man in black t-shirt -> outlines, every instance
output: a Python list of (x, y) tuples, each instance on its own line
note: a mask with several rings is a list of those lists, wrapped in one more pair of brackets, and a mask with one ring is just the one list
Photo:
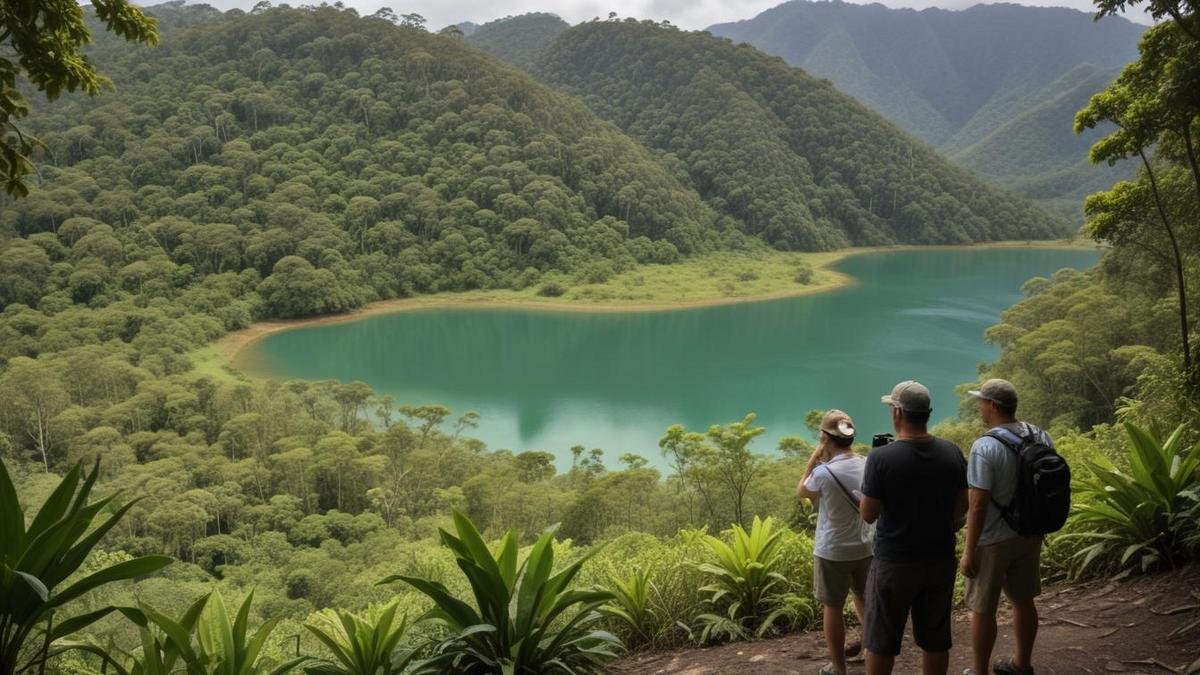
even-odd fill
[(875, 559), (867, 580), (864, 642), (868, 675), (891, 674), (895, 656), (899, 654), (907, 618), (911, 610), (915, 643), (923, 650), (923, 671), (924, 675), (946, 674), (948, 668), (951, 633), (950, 617), (956, 569), (955, 534), (967, 510), (966, 462), (960, 449), (952, 443), (928, 434), (927, 425), (932, 411), (929, 390), (914, 380), (899, 383), (882, 401), (890, 406), (897, 440), (872, 451), (868, 457), (862, 485), (861, 515), (867, 523), (876, 522)]

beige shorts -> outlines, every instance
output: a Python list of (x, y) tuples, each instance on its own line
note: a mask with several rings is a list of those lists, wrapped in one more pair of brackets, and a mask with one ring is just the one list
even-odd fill
[(850, 590), (859, 598), (864, 597), (866, 582), (872, 559), (867, 557), (860, 560), (842, 561), (833, 561), (819, 557), (814, 558), (814, 590), (817, 600), (826, 606), (839, 607), (843, 606)]
[(976, 614), (991, 615), (997, 611), (1001, 589), (1012, 600), (1027, 600), (1035, 597), (1041, 593), (1040, 560), (1042, 537), (1019, 537), (977, 548), (977, 569), (975, 577), (966, 579), (966, 607)]

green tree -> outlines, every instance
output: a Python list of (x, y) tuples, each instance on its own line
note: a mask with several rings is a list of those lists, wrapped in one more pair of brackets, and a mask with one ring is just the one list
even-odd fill
[[(63, 91), (81, 90), (95, 96), (109, 82), (81, 50), (91, 39), (83, 8), (72, 0), (42, 0), (38, 2), (6, 2), (0, 6), (0, 46), (5, 54), (0, 57), (0, 177), (9, 196), (22, 197), (29, 193), (23, 178), (34, 170), (30, 158), (35, 142), (17, 126), (17, 121), (28, 114), (28, 104), (18, 85), (18, 80), (25, 79), (52, 101)], [(130, 41), (157, 44), (158, 38), (154, 21), (128, 0), (96, 0), (90, 4), (107, 29)]]
[[(1194, 365), (1191, 352), (1191, 324), (1188, 314), (1187, 265), (1184, 256), (1181, 227), (1161, 184), (1163, 178), (1148, 154), (1156, 148), (1170, 159), (1173, 150), (1185, 160), (1193, 175), (1196, 204), (1200, 205), (1200, 163), (1193, 129), (1200, 113), (1200, 39), (1184, 34), (1185, 21), (1176, 20), (1148, 29), (1139, 46), (1140, 59), (1127, 66), (1110, 86), (1092, 97), (1087, 107), (1076, 115), (1075, 126), (1077, 133), (1110, 122), (1118, 129), (1099, 140), (1090, 151), (1092, 162), (1112, 162), (1136, 155), (1142, 163), (1141, 187), (1122, 182), (1109, 191), (1090, 196), (1086, 205), (1091, 233), (1097, 240), (1136, 244), (1165, 259), (1173, 271), (1176, 287), (1183, 370), (1191, 375)], [(1165, 233), (1165, 250), (1157, 248), (1147, 230)], [(1193, 227), (1200, 226), (1200, 209), (1192, 209), (1192, 215), (1183, 219)]]

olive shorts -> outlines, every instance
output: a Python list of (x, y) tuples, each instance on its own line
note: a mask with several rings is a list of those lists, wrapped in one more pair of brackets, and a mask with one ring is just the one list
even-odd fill
[(874, 559), (867, 581), (866, 610), (863, 644), (867, 650), (882, 656), (894, 656), (900, 653), (905, 627), (911, 612), (914, 640), (922, 650), (936, 653), (949, 651), (952, 645), (952, 635), (950, 618), (957, 564), (953, 556), (903, 562)]
[(967, 579), (965, 604), (970, 611), (984, 615), (994, 615), (997, 611), (1001, 589), (1013, 600), (1027, 600), (1035, 597), (1041, 593), (1040, 560), (1042, 541), (1041, 536), (1027, 537), (1018, 536), (1001, 542), (978, 547), (976, 555), (977, 567), (975, 577)]
[(840, 607), (844, 606), (848, 593), (852, 591), (856, 597), (863, 598), (865, 594), (866, 581), (872, 560), (870, 556), (859, 560), (841, 561), (828, 560), (817, 556), (814, 561), (813, 572), (813, 585), (816, 598), (825, 606)]

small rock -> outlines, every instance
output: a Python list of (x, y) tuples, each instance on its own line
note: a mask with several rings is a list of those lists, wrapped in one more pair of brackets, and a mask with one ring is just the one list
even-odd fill
[(764, 661), (767, 657), (763, 654), (759, 654), (750, 658), (748, 662), (754, 663)]

